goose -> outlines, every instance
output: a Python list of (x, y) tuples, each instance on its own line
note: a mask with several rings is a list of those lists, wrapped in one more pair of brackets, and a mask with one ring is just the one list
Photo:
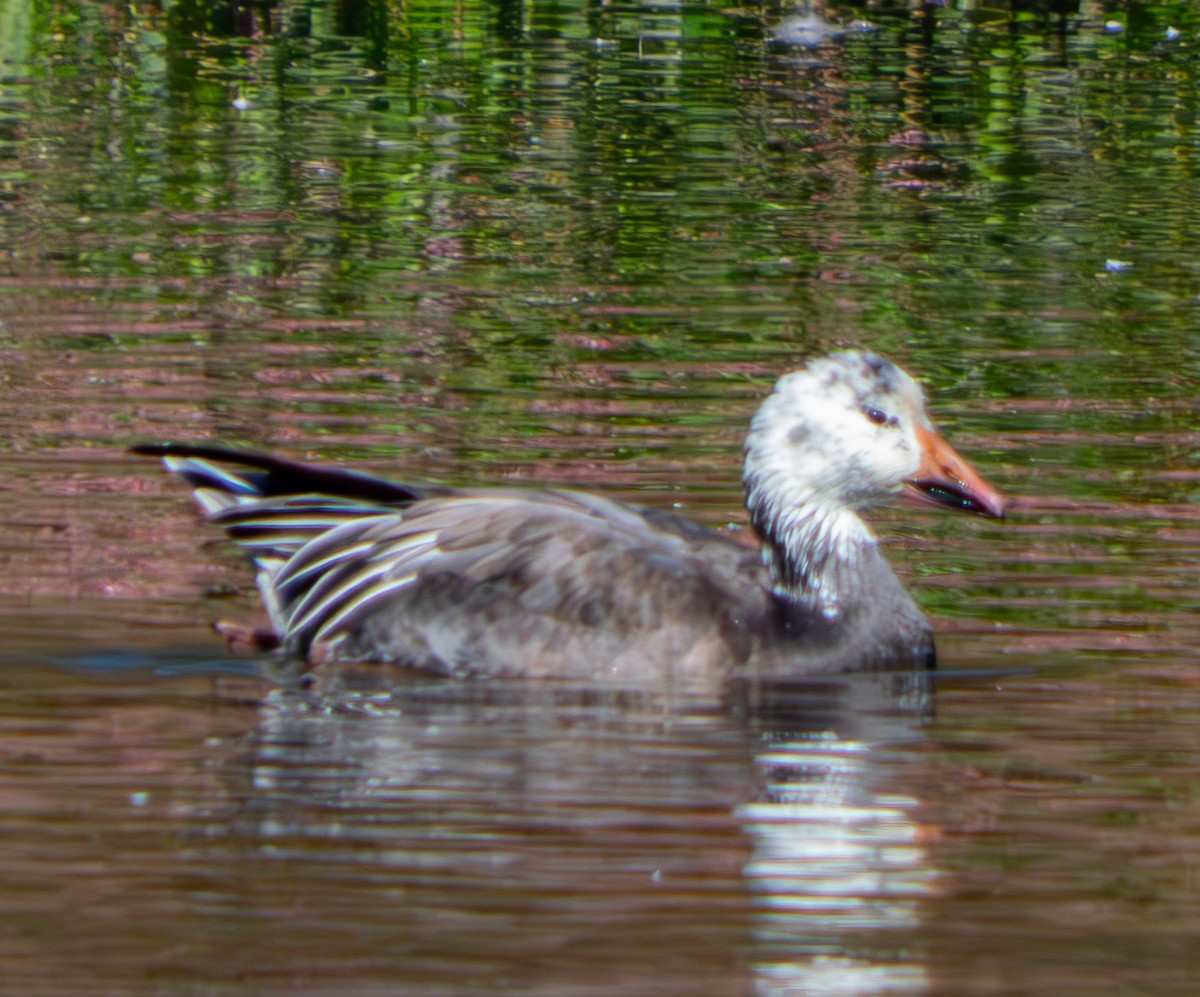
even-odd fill
[(893, 572), (861, 513), (903, 491), (929, 503), (1001, 519), (1006, 502), (933, 427), (918, 383), (895, 364), (868, 351), (853, 350), (822, 357), (780, 378), (753, 417), (744, 448), (745, 501), (756, 544), (665, 511), (577, 491), (456, 488), (405, 484), (350, 470), (202, 443), (150, 443), (131, 447), (133, 454), (156, 457), (188, 483), (203, 514), (249, 553), (271, 626), (257, 642), (314, 668), (329, 662), (380, 663), (462, 678), (552, 678), (629, 683), (672, 681), (714, 686), (738, 676), (784, 679), (818, 673), (934, 667), (932, 627)]

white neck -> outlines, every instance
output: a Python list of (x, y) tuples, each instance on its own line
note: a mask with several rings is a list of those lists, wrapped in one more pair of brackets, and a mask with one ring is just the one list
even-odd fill
[(875, 538), (868, 526), (853, 510), (840, 506), (833, 506), (812, 495), (805, 496), (789, 495), (786, 504), (754, 477), (748, 475), (746, 504), (763, 543), (763, 557), (778, 595), (816, 607), (827, 619), (837, 618), (862, 594), (864, 587), (863, 572), (874, 551)]

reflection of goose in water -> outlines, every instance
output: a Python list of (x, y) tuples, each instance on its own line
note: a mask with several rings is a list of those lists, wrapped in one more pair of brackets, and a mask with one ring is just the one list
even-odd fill
[[(778, 715), (740, 722), (698, 700), (664, 708), (663, 699), (535, 683), (450, 684), (425, 681), (388, 694), (346, 696), (340, 710), (313, 709), (297, 690), (275, 689), (242, 756), (223, 764), (234, 809), (221, 821), (240, 869), (276, 868), (287, 890), (246, 888), (242, 874), (230, 877), (270, 917), (301, 910), (310, 937), (329, 932), (369, 962), (385, 950), (393, 970), (435, 992), (462, 992), (464, 979), (504, 979), (506, 991), (529, 993), (641, 993), (648, 980), (677, 993), (914, 995), (924, 984), (922, 906), (936, 900), (936, 870), (917, 815), (919, 787), (931, 785), (920, 746), (931, 677), (897, 673), (830, 677), (793, 686)], [(325, 952), (298, 953), (299, 977)]]
[(920, 954), (921, 906), (936, 894), (937, 874), (926, 843), (928, 831), (918, 818), (919, 798), (896, 788), (885, 766), (904, 755), (898, 749), (921, 738), (916, 721), (929, 710), (929, 677), (910, 673), (845, 676), (794, 688), (791, 706), (805, 718), (790, 730), (771, 735), (756, 758), (766, 784), (758, 799), (738, 807), (738, 817), (752, 843), (753, 855), (743, 871), (758, 911), (756, 930), (760, 949), (757, 993), (765, 995), (820, 994), (830, 997), (869, 997), (873, 995), (918, 995), (931, 984)]
[(253, 556), (276, 640), (292, 655), (316, 660), (391, 662), (435, 673), (675, 683), (712, 689), (733, 675), (775, 678), (816, 672), (926, 666), (935, 653), (929, 624), (891, 570), (860, 513), (904, 488), (928, 502), (999, 517), (1004, 501), (933, 428), (918, 385), (895, 365), (868, 352), (846, 352), (818, 360), (780, 379), (753, 419), (745, 446), (746, 503), (760, 542), (759, 551), (672, 514), (576, 492), (420, 488), (341, 470), (204, 445), (168, 444), (137, 447), (188, 479), (204, 512)]

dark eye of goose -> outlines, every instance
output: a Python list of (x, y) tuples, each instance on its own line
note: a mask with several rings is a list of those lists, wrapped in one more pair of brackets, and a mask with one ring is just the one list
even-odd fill
[(862, 412), (868, 420), (877, 425), (886, 425), (894, 427), (898, 424), (898, 420), (894, 417), (888, 416), (886, 412), (879, 408), (868, 404), (863, 406)]

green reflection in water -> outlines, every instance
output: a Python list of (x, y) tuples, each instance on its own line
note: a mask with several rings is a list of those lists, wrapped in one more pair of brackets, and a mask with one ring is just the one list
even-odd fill
[[(463, 452), (531, 460), (557, 453), (564, 433), (591, 456), (693, 457), (735, 447), (744, 408), (774, 373), (810, 352), (847, 343), (871, 345), (921, 370), (959, 433), (1021, 438), (1021, 466), (1075, 468), (1057, 491), (1118, 498), (1130, 485), (1077, 473), (1157, 462), (1130, 439), (1149, 433), (1178, 455), (1186, 448), (1199, 282), (1194, 167), (1198, 12), (1187, 2), (1139, 6), (1114, 33), (1097, 4), (925, 9), (847, 4), (829, 16), (873, 18), (872, 30), (832, 36), (810, 49), (771, 40), (780, 12), (702, 4), (286, 3), (274, 7), (5, 2), (0, 132), (0, 266), (22, 296), (6, 335), (34, 369), (55, 367), (65, 349), (88, 358), (90, 377), (137, 383), (149, 366), (203, 402), (205, 431), (257, 440), (272, 417), (333, 448), (371, 452), (385, 435), (397, 449), (446, 433), (445, 409), (470, 409)], [(143, 423), (128, 414), (97, 417), (92, 439), (130, 438)], [(1190, 484), (1156, 482), (1159, 499), (1186, 498)]]

